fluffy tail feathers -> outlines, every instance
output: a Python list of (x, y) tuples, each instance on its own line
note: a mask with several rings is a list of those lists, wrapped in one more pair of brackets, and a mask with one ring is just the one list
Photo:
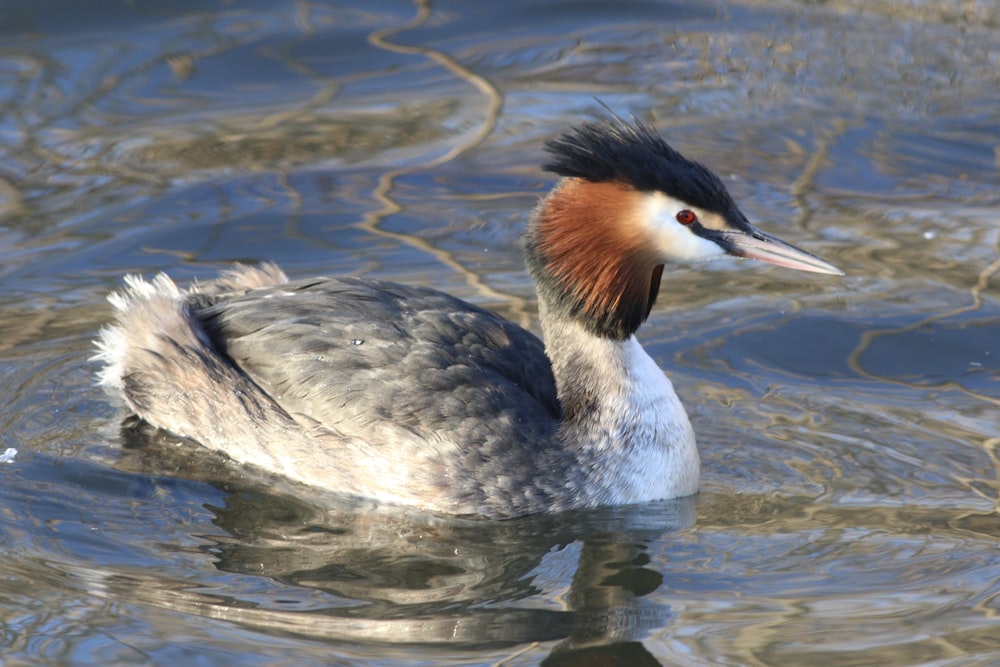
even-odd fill
[[(243, 439), (248, 447), (272, 435), (274, 428), (295, 428), (295, 423), (271, 398), (224, 355), (220, 354), (192, 309), (192, 303), (205, 304), (223, 300), (229, 295), (288, 281), (273, 263), (259, 267), (239, 267), (222, 275), (218, 280), (195, 285), (186, 291), (180, 290), (168, 276), (161, 274), (149, 281), (134, 275), (126, 276), (124, 289), (112, 293), (108, 298), (115, 310), (115, 322), (102, 330), (96, 344), (98, 351), (92, 359), (104, 365), (98, 374), (99, 383), (106, 388), (121, 394), (136, 414), (155, 426), (195, 439), (212, 448), (231, 449), (231, 441)], [(233, 414), (231, 410), (242, 410), (252, 418), (222, 424), (217, 415)], [(249, 462), (267, 464), (252, 455)]]
[[(177, 323), (186, 321), (184, 294), (167, 275), (161, 273), (150, 282), (137, 275), (125, 276), (125, 289), (110, 293), (108, 299), (115, 311), (116, 323), (102, 328), (99, 337), (95, 342), (98, 352), (90, 359), (104, 364), (98, 374), (99, 384), (107, 388), (124, 394), (124, 378), (130, 365), (129, 361), (136, 347), (154, 350), (161, 344), (164, 335), (169, 336), (168, 329), (177, 329)], [(192, 335), (199, 338), (199, 343), (211, 345), (197, 334), (201, 330), (182, 326), (179, 331), (183, 339)]]

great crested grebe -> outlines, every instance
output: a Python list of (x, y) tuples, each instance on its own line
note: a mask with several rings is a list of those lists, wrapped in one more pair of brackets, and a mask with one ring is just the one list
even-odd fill
[(102, 331), (95, 359), (104, 362), (100, 383), (121, 392), (132, 409), (148, 423), (195, 440), (234, 459), (306, 484), (340, 493), (440, 512), (497, 518), (688, 496), (699, 490), (699, 456), (690, 422), (669, 380), (633, 336), (655, 303), (665, 263), (694, 261), (724, 255), (752, 258), (798, 270), (843, 275), (835, 266), (752, 227), (717, 176), (699, 163), (684, 158), (647, 125), (611, 118), (583, 124), (546, 143), (551, 158), (545, 168), (563, 177), (533, 212), (524, 240), (527, 265), (537, 286), (542, 340), (495, 314), (434, 290), (354, 277), (288, 280), (277, 266), (241, 267), (182, 292), (162, 273), (150, 282), (129, 275), (126, 289), (110, 296), (118, 321)]

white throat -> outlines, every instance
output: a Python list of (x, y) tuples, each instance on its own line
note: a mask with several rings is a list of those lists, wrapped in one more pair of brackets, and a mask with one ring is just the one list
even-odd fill
[(552, 319), (546, 316), (544, 304), (540, 304), (547, 352), (552, 362), (560, 397), (566, 416), (560, 432), (565, 446), (575, 450), (584, 466), (593, 465), (594, 477), (588, 491), (603, 495), (601, 502), (619, 504), (686, 496), (697, 492), (700, 464), (693, 431), (685, 411), (668, 378), (633, 336), (621, 341), (595, 336), (577, 322), (562, 318)]

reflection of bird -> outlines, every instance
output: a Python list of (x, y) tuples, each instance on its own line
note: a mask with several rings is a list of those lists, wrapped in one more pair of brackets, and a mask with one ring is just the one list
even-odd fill
[(127, 289), (110, 297), (117, 311), (117, 324), (104, 330), (99, 343), (103, 385), (120, 390), (136, 413), (154, 425), (194, 439), (239, 461), (331, 491), (445, 512), (499, 517), (684, 496), (698, 491), (699, 459), (691, 426), (671, 384), (633, 336), (654, 305), (664, 263), (694, 261), (726, 254), (757, 259), (800, 270), (840, 275), (834, 266), (751, 227), (715, 174), (680, 155), (645, 125), (612, 119), (582, 125), (546, 145), (552, 157), (546, 168), (564, 177), (534, 212), (525, 237), (526, 261), (538, 288), (540, 320), (546, 343), (501, 317), (434, 290), (354, 278), (321, 278), (289, 282), (277, 267), (240, 268), (182, 293), (165, 275), (148, 282), (130, 276)]

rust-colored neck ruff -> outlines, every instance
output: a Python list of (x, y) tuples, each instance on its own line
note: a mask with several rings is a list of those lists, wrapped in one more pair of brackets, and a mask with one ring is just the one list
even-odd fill
[(663, 266), (652, 248), (643, 220), (643, 194), (620, 182), (592, 182), (577, 178), (565, 178), (542, 203), (536, 212), (525, 236), (525, 246), (528, 265), (541, 295), (553, 309), (580, 321), (594, 334), (623, 341), (631, 336), (648, 316), (658, 293)]

